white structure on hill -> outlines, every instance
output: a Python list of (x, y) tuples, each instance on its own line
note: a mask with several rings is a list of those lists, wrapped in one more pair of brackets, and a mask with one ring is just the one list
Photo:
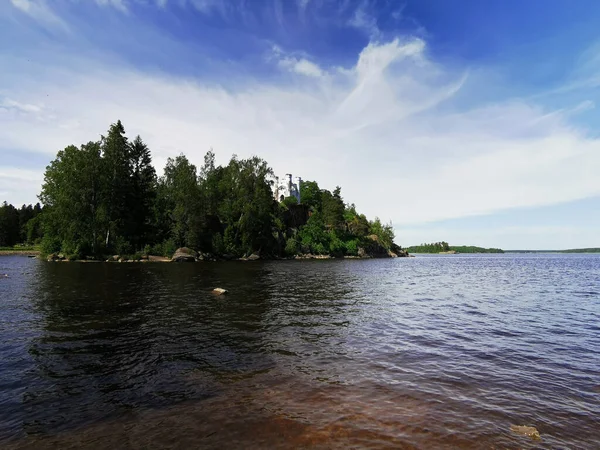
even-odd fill
[(286, 174), (286, 178), (282, 180), (277, 176), (274, 187), (274, 197), (277, 201), (281, 201), (286, 198), (291, 196), (296, 198), (296, 199), (299, 204), (301, 199), (300, 194), (300, 189), (302, 181), (301, 177), (296, 177), (298, 183), (293, 183), (292, 178), (293, 180), (292, 174)]

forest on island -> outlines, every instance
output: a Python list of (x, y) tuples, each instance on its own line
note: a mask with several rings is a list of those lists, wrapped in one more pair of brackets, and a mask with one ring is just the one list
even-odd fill
[(394, 242), (393, 227), (376, 219), (370, 221), (352, 205), (344, 203), (339, 186), (333, 192), (320, 188), (316, 181), (304, 181), (300, 187), (301, 205), (291, 196), (281, 202), (275, 201), (273, 192), (274, 174), (267, 162), (256, 156), (243, 160), (234, 155), (226, 166), (216, 165), (214, 152), (207, 152), (199, 169), (183, 154), (168, 160), (160, 178), (153, 166), (150, 150), (140, 136), (129, 140), (122, 123), (118, 121), (98, 140), (60, 150), (46, 169), (38, 204), (17, 209), (5, 203), (0, 209), (0, 246), (12, 246), (17, 243), (38, 244), (43, 254), (62, 253), (73, 259), (102, 258), (108, 255), (161, 255), (169, 257), (180, 247), (188, 247), (216, 257), (237, 258), (258, 252), (265, 257), (278, 257), (308, 254), (344, 256), (389, 254), (402, 251)]
[(412, 246), (405, 249), (410, 253), (439, 253), (446, 252), (469, 253), (504, 253), (503, 250), (496, 248), (485, 248), (474, 246), (451, 246), (444, 241), (426, 244), (422, 244), (418, 246)]

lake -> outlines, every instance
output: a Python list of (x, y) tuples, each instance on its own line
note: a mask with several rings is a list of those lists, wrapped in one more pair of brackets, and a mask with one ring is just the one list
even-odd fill
[[(429, 256), (378, 260), (341, 260), (175, 264), (147, 263), (51, 263), (19, 256), (0, 256), (0, 300), (0, 448), (390, 448), (411, 449), (600, 448), (600, 255), (506, 254)], [(542, 437), (540, 442), (511, 432), (511, 425), (536, 426)], [(215, 298), (210, 292), (215, 287), (227, 288), (230, 295)]]

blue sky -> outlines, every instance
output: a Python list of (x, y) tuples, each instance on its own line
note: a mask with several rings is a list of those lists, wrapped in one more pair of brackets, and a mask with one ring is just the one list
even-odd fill
[(0, 3), (0, 198), (16, 204), (35, 202), (46, 165), (60, 148), (97, 139), (111, 123), (121, 118), (129, 135), (141, 134), (150, 146), (159, 170), (168, 157), (183, 152), (198, 165), (211, 146), (222, 164), (234, 153), (243, 157), (258, 153), (280, 174), (291, 172), (331, 189), (341, 184), (344, 197), (370, 216), (394, 223), (400, 245), (442, 240), (455, 244), (538, 249), (600, 246), (600, 148), (597, 105), (600, 90), (600, 4), (595, 1), (439, 0), (435, 1), (265, 0), (6, 0)]

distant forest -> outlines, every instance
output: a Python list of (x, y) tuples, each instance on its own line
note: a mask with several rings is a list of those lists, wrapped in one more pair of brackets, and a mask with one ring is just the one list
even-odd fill
[(214, 255), (241, 257), (258, 251), (265, 256), (289, 256), (301, 253), (339, 256), (401, 251), (394, 243), (394, 233), (391, 224), (384, 224), (377, 218), (371, 221), (356, 211), (354, 204), (345, 204), (339, 187), (332, 191), (321, 189), (315, 181), (304, 181), (300, 186), (301, 205), (291, 196), (280, 202), (275, 200), (272, 187), (275, 177), (267, 162), (258, 157), (240, 159), (234, 155), (226, 166), (216, 165), (213, 151), (206, 152), (203, 165), (199, 169), (182, 154), (167, 161), (162, 177), (158, 177), (152, 164), (151, 151), (139, 135), (132, 140), (126, 136), (123, 124), (118, 120), (99, 141), (91, 141), (78, 147), (71, 145), (60, 151), (46, 169), (38, 204), (18, 209), (6, 203), (0, 207), (0, 247), (10, 247), (19, 243), (38, 244), (44, 254), (63, 253), (73, 260), (116, 254), (124, 255), (147, 254), (170, 256), (180, 247), (187, 247)]
[(495, 248), (485, 248), (473, 246), (451, 246), (445, 241), (427, 244), (422, 244), (418, 246), (413, 246), (406, 249), (409, 253), (438, 253), (454, 251), (458, 253), (504, 253), (503, 250)]
[(0, 247), (12, 247), (19, 243), (31, 243), (40, 242), (42, 236), (40, 218), (39, 216), (42, 210), (41, 206), (38, 202), (35, 206), (31, 205), (23, 205), (18, 209), (12, 205), (5, 202), (0, 207)]

